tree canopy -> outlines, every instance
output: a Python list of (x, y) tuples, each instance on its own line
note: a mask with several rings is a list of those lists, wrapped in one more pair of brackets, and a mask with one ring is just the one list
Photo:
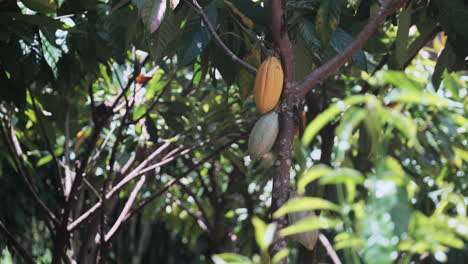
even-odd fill
[[(0, 0), (0, 263), (300, 263), (466, 263), (468, 256), (468, 30), (464, 23), (468, 18), (468, 4), (463, 0), (123, 0)], [(249, 137), (263, 116), (254, 97), (255, 76), (265, 74), (259, 65), (271, 56), (277, 57), (285, 80), (270, 77), (283, 85), (280, 100), (272, 110), (277, 126), (270, 120), (262, 126), (271, 133), (257, 135), (256, 140), (272, 139), (273, 147), (257, 157), (248, 151)], [(272, 100), (266, 91), (260, 95)]]

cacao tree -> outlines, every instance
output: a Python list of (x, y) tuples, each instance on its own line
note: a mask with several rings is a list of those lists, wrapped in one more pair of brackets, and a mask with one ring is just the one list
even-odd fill
[(155, 0), (0, 0), (0, 263), (378, 263), (465, 263), (468, 258), (468, 220), (467, 216), (468, 186), (468, 31), (464, 22), (468, 17), (468, 4), (464, 0)]

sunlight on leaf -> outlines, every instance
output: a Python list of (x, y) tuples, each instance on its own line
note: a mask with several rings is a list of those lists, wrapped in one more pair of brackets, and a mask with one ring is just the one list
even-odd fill
[(333, 228), (341, 222), (341, 220), (335, 219), (330, 219), (322, 217), (317, 217), (309, 217), (297, 222), (296, 223), (285, 228), (279, 231), (279, 234), (283, 236), (287, 236), (296, 234), (315, 230), (320, 229), (328, 229)]
[(336, 212), (340, 211), (340, 206), (328, 201), (321, 198), (309, 197), (298, 197), (291, 199), (278, 209), (273, 215), (274, 218), (278, 218), (289, 213), (298, 211), (309, 210), (331, 210)]

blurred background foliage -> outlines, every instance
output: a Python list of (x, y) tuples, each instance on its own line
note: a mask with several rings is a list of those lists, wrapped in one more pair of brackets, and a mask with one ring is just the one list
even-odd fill
[[(133, 179), (94, 217), (87, 219), (75, 230), (67, 243), (67, 256), (78, 263), (94, 263), (103, 251), (105, 263), (264, 263), (271, 258), (273, 264), (286, 256), (291, 263), (333, 263), (320, 241), (312, 252), (290, 238), (289, 249), (271, 257), (267, 253), (275, 232), (274, 217), (309, 209), (316, 213), (277, 232), (287, 236), (318, 230), (328, 239), (343, 263), (465, 263), (468, 258), (468, 219), (466, 213), (468, 198), (468, 105), (468, 32), (464, 23), (468, 17), (468, 6), (464, 0), (413, 0), (386, 21), (348, 64), (307, 95), (298, 110), (306, 113), (304, 128), (295, 139), (291, 181), (298, 195), (275, 213), (270, 211), (274, 152), (253, 163), (247, 155), (247, 135), (259, 116), (251, 95), (254, 76), (235, 64), (215, 42), (190, 1), (166, 0), (0, 0), (0, 111), (2, 134), (0, 142), (0, 224), (21, 244), (37, 263), (51, 263), (54, 254), (55, 230), (48, 225), (22, 177), (21, 170), (30, 174), (30, 182), (39, 198), (58, 216), (66, 205), (64, 195), (80, 164), (86, 159), (86, 180), (77, 194), (78, 201), (70, 216), (74, 221), (101, 199), (102, 195), (132, 171), (142, 172), (137, 166), (164, 144), (170, 144), (146, 164), (146, 181), (136, 196), (135, 209), (141, 202), (152, 201), (127, 220), (109, 242), (106, 250), (102, 250), (97, 238), (102, 230), (109, 231), (119, 217), (139, 179)], [(295, 78), (299, 80), (346, 48), (379, 8), (378, 0), (304, 0), (284, 2), (295, 59)], [(226, 0), (204, 0), (199, 3), (223, 42), (237, 55), (256, 67), (273, 51), (268, 1)], [(21, 257), (3, 231), (0, 235), (0, 263), (23, 263)]]

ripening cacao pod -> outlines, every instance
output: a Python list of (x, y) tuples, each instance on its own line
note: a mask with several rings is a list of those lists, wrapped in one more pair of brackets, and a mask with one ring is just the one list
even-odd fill
[(258, 70), (256, 75), (254, 92), (255, 102), (258, 108), (261, 113), (265, 113), (271, 111), (277, 104), (280, 98), (282, 92), (283, 86), (283, 77), (284, 79), (281, 63), (276, 57), (270, 56), (261, 64)]
[(248, 146), (248, 151), (250, 155), (252, 160), (256, 160), (258, 158), (262, 155), (270, 151), (274, 144), (278, 133), (279, 128), (278, 115), (276, 112), (272, 112), (263, 116), (257, 121), (252, 130), (249, 137)]
[[(319, 230), (312, 230), (314, 231), (309, 231), (297, 234), (294, 235), (294, 238), (309, 250), (313, 250), (316, 244), (318, 238), (319, 232)], [(291, 213), (288, 214), (289, 221), (290, 225), (291, 225), (303, 219), (308, 217), (312, 217), (316, 216), (313, 210), (310, 211), (299, 211)]]

